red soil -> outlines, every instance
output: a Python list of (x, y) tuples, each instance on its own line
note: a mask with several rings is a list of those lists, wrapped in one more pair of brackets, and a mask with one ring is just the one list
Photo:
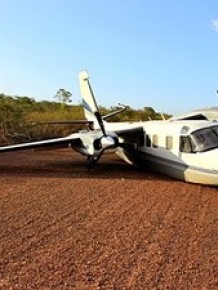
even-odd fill
[(85, 168), (83, 157), (69, 150), (57, 150), (53, 151), (41, 151), (4, 154), (0, 155), (0, 289), (196, 289), (218, 289), (218, 189), (185, 183), (134, 168), (125, 164), (114, 155), (106, 153), (95, 168), (90, 171)]

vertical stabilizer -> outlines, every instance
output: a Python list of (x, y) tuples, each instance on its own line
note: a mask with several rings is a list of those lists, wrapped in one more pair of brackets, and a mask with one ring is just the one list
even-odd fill
[(89, 121), (96, 123), (96, 116), (93, 114), (97, 112), (98, 112), (98, 108), (93, 92), (92, 88), (89, 82), (89, 76), (87, 72), (88, 71), (81, 71), (83, 72), (79, 73), (79, 81), (81, 94), (82, 100), (82, 104), (84, 108), (85, 118)]

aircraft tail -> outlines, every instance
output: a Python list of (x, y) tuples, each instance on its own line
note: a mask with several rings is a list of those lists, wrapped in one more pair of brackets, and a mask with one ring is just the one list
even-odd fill
[(98, 108), (97, 103), (94, 96), (92, 88), (89, 81), (89, 76), (87, 72), (88, 71), (82, 71), (79, 75), (79, 79), (81, 95), (82, 99), (82, 104), (84, 108), (84, 111), (85, 117), (87, 120), (96, 124), (98, 123), (96, 118), (95, 113), (99, 111)]

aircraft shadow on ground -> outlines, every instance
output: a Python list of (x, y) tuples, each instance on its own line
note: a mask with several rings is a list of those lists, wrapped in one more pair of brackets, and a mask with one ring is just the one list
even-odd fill
[(49, 161), (37, 162), (25, 165), (23, 164), (8, 164), (0, 165), (0, 175), (5, 175), (17, 177), (52, 178), (75, 178), (106, 179), (129, 179), (144, 180), (142, 179), (151, 180), (158, 180), (173, 181), (173, 179), (158, 173), (152, 172), (146, 169), (146, 167), (140, 168), (135, 167), (127, 164), (121, 161), (111, 160), (113, 161), (101, 161), (97, 164), (91, 169), (88, 169), (84, 160), (47, 160)]

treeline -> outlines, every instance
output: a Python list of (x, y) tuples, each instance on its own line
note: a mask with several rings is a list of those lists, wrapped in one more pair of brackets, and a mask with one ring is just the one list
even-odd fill
[[(46, 138), (51, 138), (63, 136), (79, 130), (85, 127), (82, 125), (53, 125), (49, 124), (39, 125), (36, 122), (68, 120), (79, 120), (84, 119), (84, 113), (81, 105), (70, 105), (59, 102), (45, 101), (37, 101), (33, 98), (17, 96), (9, 96), (4, 94), (0, 94), (0, 140), (1, 144), (6, 144), (24, 142), (43, 139)], [(134, 109), (130, 108), (124, 112), (111, 118), (110, 121), (139, 121), (160, 119), (164, 117), (160, 113), (156, 112), (152, 107), (145, 107), (142, 109)], [(105, 115), (119, 108), (116, 107), (106, 108), (100, 106), (100, 110), (103, 115)], [(168, 114), (163, 114), (166, 119), (170, 117)]]

